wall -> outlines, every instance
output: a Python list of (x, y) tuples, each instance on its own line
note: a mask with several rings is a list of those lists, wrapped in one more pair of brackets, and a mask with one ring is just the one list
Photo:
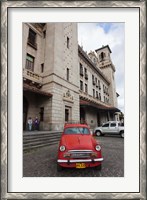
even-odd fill
[[(79, 93), (78, 82), (79, 78), (78, 63), (78, 52), (77, 47), (78, 49), (77, 38), (77, 27), (76, 23), (47, 23), (47, 29), (46, 46), (45, 63), (46, 75), (43, 79), (43, 85), (42, 90), (48, 92), (49, 92), (53, 95), (51, 100), (51, 104), (50, 108), (51, 112), (49, 127), (50, 130), (59, 130), (63, 129), (64, 124), (65, 120), (65, 107), (68, 106), (71, 110), (70, 116), (71, 120), (79, 120)], [(69, 80), (66, 79), (66, 71), (67, 67), (69, 70)], [(69, 90), (71, 96), (73, 100), (65, 96)], [(69, 48), (67, 48), (67, 36), (69, 39)], [(49, 41), (47, 41), (48, 37)]]

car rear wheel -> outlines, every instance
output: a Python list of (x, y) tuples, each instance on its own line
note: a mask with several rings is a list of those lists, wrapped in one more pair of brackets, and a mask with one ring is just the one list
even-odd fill
[(97, 137), (101, 136), (101, 132), (100, 131), (96, 131), (96, 136), (99, 136)]
[(122, 132), (124, 131), (120, 132), (120, 135), (123, 139), (124, 137), (124, 132)]
[(57, 165), (57, 171), (60, 172), (63, 170), (63, 167), (58, 164)]

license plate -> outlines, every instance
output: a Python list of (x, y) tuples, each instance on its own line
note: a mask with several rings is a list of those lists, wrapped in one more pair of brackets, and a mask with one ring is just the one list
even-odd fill
[(86, 168), (86, 164), (84, 163), (76, 163), (76, 168)]

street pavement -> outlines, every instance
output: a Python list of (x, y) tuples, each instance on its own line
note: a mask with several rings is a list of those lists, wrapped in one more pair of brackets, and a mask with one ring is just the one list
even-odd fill
[(67, 168), (60, 172), (57, 171), (56, 166), (57, 154), (58, 144), (49, 146), (26, 152), (24, 152), (23, 159), (23, 177), (123, 177), (124, 175), (124, 139), (119, 137), (120, 136), (106, 136), (106, 135), (103, 137), (95, 137), (95, 139), (99, 140), (100, 143), (102, 148), (102, 152), (104, 160), (102, 164), (102, 168), (100, 171), (94, 168), (78, 169), (67, 169)]

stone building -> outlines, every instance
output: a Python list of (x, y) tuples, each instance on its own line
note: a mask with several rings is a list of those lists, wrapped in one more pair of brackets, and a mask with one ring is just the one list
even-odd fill
[(115, 86), (115, 77), (114, 79), (115, 68), (111, 60), (110, 54), (111, 52), (109, 46), (104, 46), (94, 51), (92, 51), (88, 54), (78, 45), (77, 32), (77, 23), (23, 23), (23, 59), (22, 63), (23, 67), (23, 123), (24, 131), (27, 127), (27, 119), (31, 116), (33, 120), (37, 116), (40, 121), (40, 130), (60, 130), (63, 128), (65, 121), (86, 121), (89, 125), (92, 128), (108, 120), (111, 120), (115, 118), (115, 112), (118, 111), (117, 106), (117, 98)]

